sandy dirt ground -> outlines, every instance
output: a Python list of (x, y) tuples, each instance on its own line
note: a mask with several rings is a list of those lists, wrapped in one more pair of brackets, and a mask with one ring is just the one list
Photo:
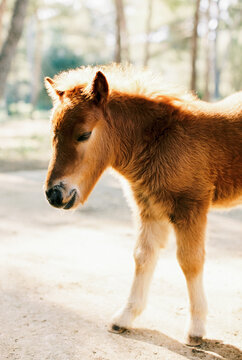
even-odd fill
[(207, 340), (199, 348), (189, 348), (183, 344), (183, 339), (187, 315), (187, 295), (185, 281), (176, 260), (174, 239), (172, 235), (167, 249), (162, 252), (151, 288), (147, 310), (135, 321), (133, 329), (122, 335), (111, 334), (107, 330), (107, 325), (114, 312), (123, 305), (130, 288), (134, 266), (132, 254), (135, 241), (135, 235), (131, 213), (124, 198), (118, 181), (109, 174), (104, 175), (85, 206), (74, 212), (67, 212), (49, 207), (44, 197), (42, 187), (45, 171), (24, 171), (0, 174), (0, 360), (8, 360), (78, 360), (108, 360), (159, 359), (166, 360), (203, 359), (208, 360), (219, 359), (242, 360), (242, 227), (241, 223), (242, 211), (238, 209), (225, 213), (210, 213), (209, 218), (205, 280), (209, 309), (207, 332)]

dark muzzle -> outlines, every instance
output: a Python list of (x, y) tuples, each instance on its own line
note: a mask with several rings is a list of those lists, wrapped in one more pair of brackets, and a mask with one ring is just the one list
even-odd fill
[(58, 208), (63, 206), (63, 202), (62, 189), (60, 185), (57, 185), (51, 188), (47, 191), (46, 192), (46, 196), (49, 202), (52, 206), (58, 207)]

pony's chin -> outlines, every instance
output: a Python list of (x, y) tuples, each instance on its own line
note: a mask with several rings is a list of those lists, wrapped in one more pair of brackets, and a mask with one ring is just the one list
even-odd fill
[(78, 195), (76, 190), (74, 188), (71, 192), (71, 197), (68, 202), (64, 205), (63, 209), (66, 210), (68, 210), (76, 208), (78, 205)]

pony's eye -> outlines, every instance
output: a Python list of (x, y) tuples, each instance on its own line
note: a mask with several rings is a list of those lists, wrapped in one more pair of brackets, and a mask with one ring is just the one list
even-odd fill
[(81, 142), (85, 141), (89, 139), (91, 135), (91, 132), (86, 132), (82, 134), (77, 137), (77, 141), (80, 142)]

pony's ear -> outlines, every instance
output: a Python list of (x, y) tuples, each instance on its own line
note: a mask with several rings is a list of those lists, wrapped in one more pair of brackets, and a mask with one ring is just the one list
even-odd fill
[(53, 100), (59, 99), (64, 95), (64, 91), (61, 91), (55, 88), (55, 84), (54, 80), (49, 77), (45, 77), (45, 86), (47, 90), (48, 93), (52, 99)]
[(100, 71), (99, 70), (96, 74), (92, 83), (92, 90), (93, 100), (96, 105), (103, 105), (106, 103), (108, 96), (109, 88), (107, 80), (103, 73)]

